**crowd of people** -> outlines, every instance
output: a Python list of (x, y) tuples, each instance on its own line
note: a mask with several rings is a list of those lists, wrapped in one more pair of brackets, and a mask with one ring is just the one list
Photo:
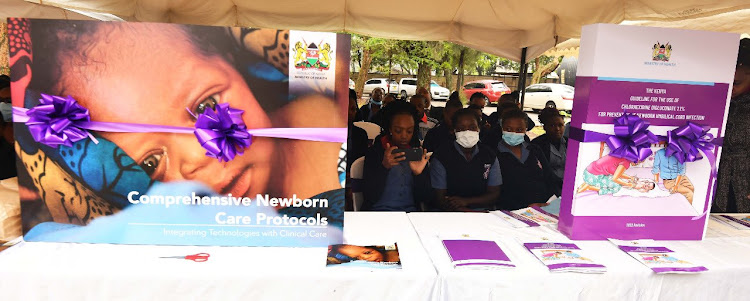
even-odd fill
[[(488, 116), (483, 111), (489, 100), (481, 93), (471, 95), (466, 106), (460, 100), (457, 92), (452, 93), (443, 108), (432, 108), (430, 93), (423, 88), (407, 100), (384, 95), (383, 89), (375, 89), (364, 106), (357, 108), (358, 94), (350, 90), (348, 162), (364, 157), (362, 210), (389, 211), (479, 211), (491, 209), (513, 210), (535, 205), (544, 206), (551, 196), (561, 196), (567, 153), (567, 128), (564, 117), (554, 107), (541, 110), (538, 119), (545, 133), (531, 140), (527, 134), (537, 125), (519, 106), (518, 92), (502, 95), (497, 105), (497, 111)], [(750, 39), (742, 39), (740, 46), (717, 182), (717, 192), (714, 198), (713, 212), (750, 212), (750, 179), (748, 175), (750, 118)], [(630, 166), (618, 158), (604, 156), (586, 168), (584, 185), (576, 189), (606, 192), (626, 184), (645, 190), (654, 189), (655, 182), (632, 183), (622, 171)], [(666, 189), (683, 195), (692, 204), (693, 185), (685, 175), (684, 165), (664, 155), (664, 150), (656, 153), (653, 171), (656, 181), (662, 180)], [(365, 132), (352, 124), (357, 121), (367, 121), (382, 127), (380, 135), (370, 143)], [(407, 159), (406, 152), (416, 148), (420, 149), (421, 157)]]
[[(480, 93), (472, 94), (466, 108), (455, 91), (450, 96), (443, 108), (432, 108), (430, 94), (426, 89), (420, 89), (408, 99), (385, 101), (382, 90), (375, 88), (366, 103), (357, 111), (356, 106), (358, 97), (355, 91), (350, 90), (350, 132), (348, 148), (348, 163), (364, 156), (362, 196), (361, 210), (386, 211), (480, 211), (495, 209), (515, 210), (533, 205), (543, 205), (554, 195), (560, 196), (566, 153), (566, 140), (563, 136), (564, 118), (557, 110), (550, 108), (542, 111), (539, 118), (548, 133), (532, 140), (526, 134), (536, 124), (519, 108), (518, 93), (505, 94), (501, 99), (496, 112), (488, 116), (482, 112), (487, 103), (486, 97)], [(383, 131), (370, 143), (365, 133), (353, 124), (357, 121), (365, 121), (379, 125)], [(406, 153), (415, 151), (422, 156), (408, 157)]]

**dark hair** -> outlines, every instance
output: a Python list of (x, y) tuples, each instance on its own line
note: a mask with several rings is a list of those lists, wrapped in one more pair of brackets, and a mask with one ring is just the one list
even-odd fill
[(521, 119), (526, 124), (528, 116), (526, 113), (521, 110), (517, 108), (509, 111), (502, 114), (502, 122), (504, 123), (512, 119)]
[(415, 107), (411, 104), (406, 102), (398, 101), (394, 101), (383, 109), (382, 110), (384, 118), (384, 122), (383, 127), (386, 131), (384, 132), (388, 133), (393, 121), (397, 115), (407, 115), (412, 117), (414, 121), (414, 134), (411, 143), (414, 147), (416, 141), (416, 146), (420, 145), (419, 144), (419, 138), (417, 134), (418, 130), (419, 130), (418, 126), (419, 122), (418, 113)]
[(470, 101), (474, 101), (472, 100), (479, 98), (483, 98), (484, 100), (485, 96), (483, 93), (479, 92), (476, 92), (472, 94), (470, 98)]
[(454, 130), (456, 126), (459, 118), (463, 116), (470, 116), (476, 121), (478, 126), (480, 123), (480, 118), (476, 114), (471, 108), (465, 108), (459, 110), (453, 115), (451, 119), (454, 128)]
[(750, 67), (750, 39), (748, 38), (744, 38), (740, 40), (737, 61), (737, 67)]
[(10, 77), (7, 75), (0, 75), (0, 89), (4, 89), (5, 88), (10, 87)]
[(500, 103), (507, 102), (518, 103), (519, 101), (518, 99), (513, 97), (514, 96), (512, 93), (508, 93), (500, 96), (499, 101)]
[(543, 124), (547, 124), (551, 122), (551, 118), (559, 117), (562, 118), (564, 117), (559, 113), (558, 109), (547, 107), (540, 112), (539, 117), (539, 121)]
[(453, 100), (461, 102), (460, 101), (460, 97), (458, 91), (453, 91), (450, 95), (448, 101), (449, 102)]
[(470, 104), (467, 108), (467, 109), (476, 110), (480, 110), (484, 109), (482, 107), (475, 104)]
[(356, 102), (357, 98), (357, 94), (355, 90), (353, 89), (349, 89), (349, 99), (354, 99)]
[(498, 106), (498, 112), (502, 113), (504, 111), (508, 109), (518, 109), (518, 107), (516, 103), (510, 102), (501, 102)]
[(452, 108), (456, 108), (460, 109), (463, 108), (463, 104), (461, 102), (458, 98), (455, 99), (449, 98), (445, 105), (445, 109)]
[(409, 103), (410, 102), (414, 100), (422, 99), (422, 101), (426, 103), (427, 101), (426, 97), (424, 95), (418, 94), (414, 94), (416, 95), (412, 95), (409, 99)]

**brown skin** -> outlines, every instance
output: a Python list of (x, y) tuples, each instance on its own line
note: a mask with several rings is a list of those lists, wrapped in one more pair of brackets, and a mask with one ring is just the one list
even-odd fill
[(561, 141), (564, 131), (564, 121), (562, 116), (556, 116), (552, 118), (548, 124), (544, 124), (544, 129), (545, 131), (553, 141)]
[(363, 260), (375, 262), (396, 262), (400, 261), (397, 251), (385, 251), (385, 253), (381, 253), (380, 251), (370, 248), (360, 246), (348, 245), (343, 245), (339, 247), (338, 252), (342, 254), (356, 259), (357, 260)]
[(383, 99), (383, 107), (385, 107), (389, 104), (396, 100), (393, 94), (387, 94)]
[(413, 97), (410, 99), (410, 103), (415, 106), (418, 112), (418, 116), (422, 117), (425, 113), (426, 108), (426, 104), (424, 98), (418, 97)]
[[(521, 118), (514, 118), (510, 119), (502, 119), (502, 130), (506, 132), (522, 133), (526, 133), (527, 125), (525, 120)], [(514, 155), (520, 160), (521, 156), (522, 148), (523, 143), (516, 146), (512, 146), (508, 144), (503, 140), (501, 140), (505, 147), (511, 150)]]
[(732, 100), (739, 96), (745, 94), (750, 93), (750, 67), (741, 66), (736, 69), (731, 96)]
[(483, 108), (486, 106), (487, 102), (487, 100), (483, 97), (475, 97), (470, 100), (470, 105), (473, 104)]
[[(331, 99), (320, 96), (306, 96), (274, 112), (273, 121), (260, 106), (240, 74), (223, 57), (202, 55), (190, 44), (185, 33), (175, 27), (165, 27), (158, 31), (141, 24), (132, 23), (125, 25), (103, 24), (93, 35), (94, 42), (87, 46), (85, 60), (75, 54), (63, 62), (61, 69), (66, 70), (56, 89), (59, 94), (72, 96), (91, 111), (92, 121), (122, 122), (190, 127), (196, 122), (186, 108), (196, 113), (199, 106), (211, 106), (215, 103), (229, 103), (231, 107), (244, 110), (243, 120), (248, 129), (275, 127), (344, 127), (345, 123)], [(335, 169), (328, 168), (322, 163), (337, 159), (338, 146), (306, 141), (254, 137), (251, 146), (230, 162), (221, 162), (208, 156), (193, 135), (158, 133), (116, 133), (100, 132), (102, 136), (115, 143), (140, 164), (148, 163), (154, 168), (150, 174), (153, 179), (166, 182), (184, 180), (200, 181), (222, 194), (230, 193), (234, 196), (255, 196), (258, 192), (281, 196), (295, 194), (306, 197), (341, 186), (335, 178), (326, 176), (299, 178), (304, 174), (333, 174)], [(201, 81), (195, 81), (194, 74), (201, 74)], [(316, 116), (333, 116), (323, 120)], [(120, 49), (129, 49), (125, 56)], [(87, 62), (108, 62), (103, 64)]]
[[(393, 151), (399, 148), (410, 148), (409, 143), (413, 137), (415, 124), (413, 119), (410, 115), (400, 114), (393, 117), (389, 131), (391, 140), (395, 145), (386, 144), (382, 164), (386, 169), (390, 169), (406, 159), (405, 153), (401, 152), (393, 153)], [(424, 170), (429, 160), (429, 156), (427, 155), (427, 151), (423, 148), (423, 155), (421, 161), (410, 161), (409, 165), (414, 175), (420, 175)]]
[(356, 117), (357, 109), (358, 109), (356, 99), (349, 98), (348, 113), (348, 121), (349, 123), (353, 123), (355, 121)]
[[(436, 198), (440, 207), (447, 211), (471, 211), (470, 206), (490, 206), (500, 197), (500, 186), (488, 186), (486, 191), (483, 195), (472, 197), (448, 196), (446, 189), (436, 189)], [(474, 118), (467, 116), (461, 116), (454, 127), (454, 133), (469, 130), (479, 132), (479, 126)], [(472, 158), (473, 147), (468, 149), (462, 147), (462, 151), (465, 157), (470, 161)]]
[[(379, 102), (383, 100), (384, 93), (382, 89), (378, 88), (377, 88), (373, 90), (371, 97), (374, 101)], [(376, 113), (381, 109), (381, 105), (370, 104), (372, 109), (372, 114)]]
[(425, 103), (424, 108), (425, 106), (425, 111), (428, 115), (431, 107), (431, 96), (429, 92), (424, 87), (420, 87), (416, 93), (425, 97)]
[(453, 115), (461, 108), (453, 107), (446, 107), (443, 111), (443, 122), (444, 122), (450, 127), (448, 128), (453, 128), (452, 121)]

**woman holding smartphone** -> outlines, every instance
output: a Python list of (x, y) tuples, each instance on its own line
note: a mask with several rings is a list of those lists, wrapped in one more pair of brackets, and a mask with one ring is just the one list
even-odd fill
[[(425, 150), (421, 148), (416, 134), (418, 121), (416, 108), (411, 104), (403, 102), (395, 102), (384, 109), (386, 132), (375, 139), (375, 143), (367, 152), (365, 156), (364, 177), (365, 184), (363, 209), (373, 211), (416, 211), (419, 203), (427, 199), (429, 190), (429, 176), (427, 165), (429, 158)], [(408, 160), (406, 152), (414, 147), (421, 150), (422, 154), (419, 160)]]

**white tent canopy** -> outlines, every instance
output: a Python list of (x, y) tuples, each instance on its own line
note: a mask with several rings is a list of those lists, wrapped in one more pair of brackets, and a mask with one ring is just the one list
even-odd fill
[[(128, 21), (161, 22), (252, 27), (283, 28), (322, 31), (342, 31), (398, 39), (450, 41), (518, 61), (523, 48), (527, 48), (527, 57), (538, 56), (559, 42), (579, 37), (582, 25), (597, 23), (620, 23), (627, 21), (675, 22), (675, 27), (693, 23), (689, 20), (750, 8), (750, 0), (569, 0), (384, 0), (372, 1), (350, 0), (291, 0), (259, 1), (219, 0), (43, 0), (26, 0), (38, 4), (83, 12), (116, 16)], [(6, 10), (6, 3), (17, 3), (21, 0), (0, 0), (1, 16), (40, 17), (34, 13), (27, 14)]]

